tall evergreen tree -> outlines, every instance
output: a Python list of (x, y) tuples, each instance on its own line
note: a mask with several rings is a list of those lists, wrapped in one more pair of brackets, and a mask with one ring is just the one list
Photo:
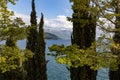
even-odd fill
[(30, 50), (34, 53), (34, 55), (32, 59), (28, 59), (30, 60), (27, 62), (26, 61), (27, 76), (27, 80), (47, 80), (46, 67), (45, 52), (45, 48), (44, 33), (43, 27), (44, 23), (43, 14), (42, 15), (41, 20), (39, 24), (39, 30), (37, 30), (37, 21), (36, 16), (35, 5), (34, 0), (32, 0), (32, 9), (30, 23), (31, 21), (31, 26), (30, 26), (27, 28), (31, 31), (28, 33), (27, 41), (28, 40), (26, 48)]
[[(92, 4), (92, 0), (71, 0), (69, 1), (73, 3), (72, 7), (73, 11), (72, 19), (68, 17), (68, 21), (69, 19), (72, 23), (73, 21), (73, 32), (71, 38), (72, 46), (69, 46), (65, 47), (62, 45), (60, 46), (54, 45), (48, 49), (51, 49), (49, 50), (58, 53), (53, 55), (56, 57), (57, 62), (61, 63), (62, 64), (68, 64), (66, 65), (70, 66), (70, 74), (71, 80), (96, 80), (96, 77), (97, 73), (96, 69), (92, 70), (92, 67), (95, 65), (97, 65), (95, 61), (98, 58), (95, 58), (96, 54), (95, 47), (93, 48), (90, 47), (93, 46), (93, 45), (91, 44), (95, 42), (96, 30), (96, 22), (98, 18), (97, 15), (99, 14), (95, 14), (94, 11), (97, 11), (95, 4), (91, 5)], [(91, 56), (92, 58), (90, 58), (90, 54)], [(92, 51), (89, 50), (90, 48)], [(92, 57), (93, 55), (94, 57)], [(86, 57), (87, 56), (89, 57)]]
[[(120, 7), (119, 3), (120, 5), (120, 0), (112, 0), (111, 3), (114, 8), (114, 14), (116, 14), (115, 19), (116, 17), (115, 22), (115, 28), (117, 31), (116, 30), (113, 38), (113, 39), (116, 45), (119, 45), (120, 45)], [(120, 64), (118, 64), (118, 70), (114, 71), (110, 68), (109, 74), (110, 80), (120, 80)], [(113, 54), (118, 55), (119, 57), (120, 53), (120, 49), (119, 48), (117, 49), (113, 48), (115, 49), (112, 49)], [(119, 62), (120, 58), (119, 60), (120, 56), (118, 59)], [(120, 47), (120, 46), (119, 46), (119, 47)]]
[[(31, 25), (28, 27), (29, 29), (27, 40), (27, 44), (26, 48), (30, 50), (34, 53), (35, 53), (36, 48), (36, 43), (38, 31), (37, 33), (37, 21), (36, 16), (35, 5), (34, 0), (32, 0), (32, 11), (30, 17), (31, 15), (30, 20)], [(34, 54), (33, 58), (29, 59), (27, 63), (26, 61), (26, 65), (24, 66), (26, 66), (27, 74), (27, 80), (35, 80), (36, 74), (36, 69), (35, 58), (35, 54)]]
[(39, 32), (37, 38), (37, 42), (35, 55), (36, 69), (36, 74), (37, 72), (36, 76), (36, 80), (47, 80), (46, 68), (46, 64), (45, 53), (45, 46), (44, 33), (44, 28), (43, 30), (44, 22), (44, 17), (42, 13), (41, 15), (41, 19), (39, 25)]
[[(80, 48), (81, 49), (85, 49), (89, 48), (94, 41), (95, 41), (96, 29), (96, 16), (93, 16), (91, 12), (90, 10), (89, 12), (90, 6), (90, 0), (71, 0), (73, 3), (72, 10), (73, 8), (73, 15), (71, 20), (73, 23), (73, 29), (72, 40), (72, 44), (77, 44)], [(70, 71), (71, 75), (69, 76), (71, 76), (71, 80), (96, 80), (97, 71), (91, 70), (89, 66), (86, 65), (86, 66), (76, 68), (72, 67), (70, 67)], [(74, 62), (73, 63), (74, 65)]]
[[(120, 25), (119, 19), (120, 21), (119, 8), (120, 10), (119, 6), (120, 0), (83, 0), (69, 0), (74, 3), (73, 4), (72, 8), (74, 13), (72, 18), (67, 18), (73, 22), (73, 33), (71, 37), (71, 40), (73, 45), (65, 47), (64, 45), (59, 46), (57, 45), (53, 45), (53, 46), (49, 48), (51, 52), (56, 52), (56, 54), (53, 54), (53, 55), (57, 61), (58, 62), (62, 64), (68, 64), (66, 65), (70, 66), (71, 78), (73, 80), (96, 80), (96, 77), (97, 71), (91, 70), (92, 69), (96, 69), (94, 70), (100, 69), (108, 67), (109, 68), (110, 66), (110, 80), (120, 80), (119, 75), (119, 68), (120, 64), (119, 61), (120, 43), (119, 45), (120, 39), (119, 41), (120, 33), (119, 35), (120, 31), (119, 25)], [(95, 43), (96, 44), (93, 44), (91, 43), (95, 41), (96, 27), (96, 21), (98, 26), (106, 32), (115, 32), (114, 37), (114, 41), (111, 40), (111, 38), (106, 37), (106, 34), (101, 35)], [(93, 6), (89, 6), (93, 3), (89, 1), (93, 1), (94, 2)], [(117, 68), (118, 65), (118, 70), (116, 71), (111, 71)], [(115, 24), (115, 29), (113, 29), (113, 27)], [(109, 25), (109, 22), (113, 24)], [(73, 44), (77, 44), (79, 46), (77, 46)], [(95, 52), (95, 50), (97, 46), (97, 50)], [(113, 54), (111, 54), (111, 51), (112, 51)], [(110, 52), (111, 47), (112, 49)], [(102, 48), (105, 47), (105, 49)], [(98, 16), (99, 14), (99, 18)], [(117, 57), (117, 61), (116, 59)]]
[(28, 32), (28, 34), (27, 41), (28, 39), (26, 48), (30, 49), (32, 52), (35, 52), (35, 48), (36, 44), (37, 35), (34, 34), (38, 34), (37, 31), (37, 20), (36, 16), (35, 5), (34, 0), (32, 0), (32, 11), (30, 16), (30, 20), (31, 26), (29, 26), (29, 31), (31, 32)]

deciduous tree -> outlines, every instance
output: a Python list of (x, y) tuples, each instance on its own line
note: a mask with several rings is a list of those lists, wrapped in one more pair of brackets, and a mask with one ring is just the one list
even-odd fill
[(4, 41), (3, 40), (7, 43), (0, 46), (0, 56), (1, 54), (0, 60), (1, 58), (0, 63), (0, 79), (2, 80), (6, 79), (4, 80), (8, 80), (12, 79), (11, 80), (15, 79), (18, 80), (22, 80), (20, 79), (24, 80), (23, 63), (28, 60), (26, 59), (32, 57), (32, 52), (26, 49), (27, 50), (21, 50), (17, 45), (17, 41), (23, 39), (25, 39), (26, 35), (26, 28), (24, 27), (25, 25), (21, 18), (13, 18), (13, 20), (11, 16), (13, 16), (13, 11), (9, 11), (7, 7), (7, 3), (12, 2), (10, 3), (15, 4), (15, 0), (0, 0), (0, 28), (0, 41)]

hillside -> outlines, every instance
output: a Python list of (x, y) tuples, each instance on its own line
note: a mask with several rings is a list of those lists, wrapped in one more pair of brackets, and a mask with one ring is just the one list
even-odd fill
[(54, 34), (47, 32), (45, 32), (45, 39), (61, 39), (59, 37)]

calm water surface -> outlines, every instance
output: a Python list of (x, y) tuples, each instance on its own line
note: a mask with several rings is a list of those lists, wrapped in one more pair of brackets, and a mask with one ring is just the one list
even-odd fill
[[(66, 65), (62, 65), (57, 63), (54, 59), (54, 57), (48, 56), (46, 54), (46, 60), (50, 60), (49, 61), (47, 64), (47, 70), (48, 80), (70, 80), (70, 74), (68, 70), (66, 69)], [(46, 40), (46, 53), (49, 53), (48, 47), (54, 44), (59, 44), (70, 45), (71, 44), (70, 40)], [(108, 77), (108, 70), (106, 69), (101, 69), (103, 70), (99, 70), (98, 73), (97, 80), (109, 80)], [(21, 49), (24, 49), (26, 44), (26, 42), (24, 39), (23, 41), (19, 41), (18, 44)]]

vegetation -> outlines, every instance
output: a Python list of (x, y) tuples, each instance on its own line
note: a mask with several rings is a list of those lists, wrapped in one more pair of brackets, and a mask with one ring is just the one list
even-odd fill
[(31, 26), (28, 27), (29, 30), (27, 40), (28, 40), (26, 48), (32, 51), (34, 54), (33, 58), (32, 58), (28, 60), (30, 61), (26, 62), (27, 76), (26, 80), (47, 80), (46, 67), (45, 52), (45, 48), (44, 33), (43, 27), (44, 25), (44, 18), (42, 13), (41, 16), (41, 20), (39, 24), (39, 29), (37, 32), (37, 20), (36, 16), (35, 5), (34, 0), (32, 0), (32, 9), (30, 23), (31, 21)]
[[(7, 7), (7, 3), (10, 2), (13, 4), (15, 4), (15, 1), (14, 0), (12, 1), (7, 1), (1, 0), (0, 3), (0, 7), (1, 5), (0, 10), (0, 41), (5, 41), (6, 43), (7, 44), (0, 45), (0, 75), (1, 73), (0, 78), (2, 80), (22, 80), (20, 79), (24, 80), (24, 74), (23, 76), (24, 71), (23, 67), (23, 63), (29, 59), (27, 58), (31, 58), (33, 54), (32, 53), (32, 52), (26, 49), (27, 50), (20, 50), (18, 46), (17, 45), (17, 40), (20, 40), (25, 38), (26, 36), (26, 28), (22, 26), (26, 26), (25, 25), (21, 18), (17, 18), (11, 19), (11, 17), (14, 13), (13, 12), (8, 10)], [(16, 34), (13, 33), (16, 32)], [(15, 74), (17, 75), (14, 75)]]
[(119, 44), (120, 46), (120, 40), (119, 42), (120, 36), (120, 8), (119, 3), (120, 5), (120, 0), (106, 0), (104, 1), (100, 1), (96, 2), (98, 1), (95, 2), (99, 8), (99, 9), (101, 13), (101, 17), (106, 19), (106, 21), (111, 23), (111, 25), (109, 25), (109, 24), (105, 26), (105, 22), (101, 21), (100, 22), (100, 23), (104, 24), (100, 26), (103, 30), (110, 34), (111, 32), (114, 33), (113, 40), (114, 44), (113, 42), (114, 45), (111, 49), (112, 54), (116, 55), (117, 57), (118, 55), (117, 62), (115, 63), (116, 65), (117, 67), (118, 65), (118, 69), (115, 71), (112, 70), (112, 65), (110, 65), (110, 69), (109, 74), (110, 80), (119, 80), (120, 78), (119, 74), (120, 76), (120, 69), (119, 64), (120, 66), (119, 59), (119, 49), (120, 51), (119, 46), (120, 48)]
[[(96, 19), (97, 21), (96, 17), (97, 18), (95, 14), (93, 16), (93, 13), (88, 9), (93, 8), (95, 7), (91, 6), (90, 5), (90, 1), (88, 0), (81, 1), (77, 0), (78, 1), (74, 0), (73, 1), (72, 0), (73, 4), (72, 8), (74, 13), (73, 12), (73, 16), (71, 20), (72, 20), (73, 24), (73, 32), (71, 42), (72, 40), (72, 44), (76, 44), (80, 47), (79, 48), (84, 50), (90, 47), (93, 42), (95, 41), (96, 29)], [(76, 67), (78, 68), (70, 67), (71, 76), (71, 80), (96, 80), (97, 71), (91, 70), (89, 66), (85, 65), (81, 67), (80, 66)], [(74, 62), (71, 63), (74, 64)], [(93, 50), (95, 50), (94, 48)]]
[[(54, 56), (56, 61), (61, 64), (66, 64), (68, 69), (70, 73), (71, 80), (96, 80), (97, 70), (104, 68), (109, 68), (109, 76), (110, 80), (120, 80), (120, 47), (120, 8), (119, 3), (120, 5), (120, 0), (69, 0), (72, 4), (72, 9), (73, 11), (72, 18), (68, 17), (68, 20), (72, 22), (73, 24), (73, 31), (71, 37), (71, 45), (67, 46), (61, 45), (52, 45), (49, 49), (50, 51), (55, 53), (49, 54), (53, 56)], [(14, 16), (14, 12), (9, 10), (8, 11), (7, 4), (10, 3), (14, 5), (17, 0), (0, 0), (0, 54), (0, 80), (47, 80), (47, 75), (46, 71), (47, 71), (46, 67), (47, 63), (45, 57), (45, 50), (46, 44), (44, 38), (44, 16), (41, 12), (41, 17), (39, 25), (37, 24), (37, 20), (35, 6), (34, 0), (32, 0), (32, 11), (30, 17), (30, 21), (31, 25), (27, 27), (26, 26), (22, 19)], [(22, 50), (18, 47), (17, 42), (18, 40), (22, 40), (24, 39), (27, 38), (27, 42), (26, 49)], [(104, 32), (98, 38), (96, 41), (96, 27), (98, 27)], [(111, 36), (111, 32), (112, 34), (114, 36)], [(6, 43), (1, 43), (4, 42)]]
[[(92, 50), (93, 53), (86, 53), (87, 48), (91, 48), (90, 47), (95, 40), (96, 29), (96, 25), (97, 15), (96, 15), (91, 11), (93, 10), (97, 10), (93, 8), (96, 8), (92, 6), (90, 6), (90, 1), (88, 0), (81, 1), (77, 0), (70, 0), (70, 2), (73, 2), (72, 8), (73, 10), (73, 14), (72, 18), (68, 18), (69, 20), (73, 22), (73, 33), (71, 37), (71, 41), (73, 45), (74, 46), (69, 46), (64, 49), (65, 48), (63, 48), (63, 52), (65, 50), (65, 52), (64, 56), (65, 58), (65, 63), (68, 63), (70, 67), (71, 79), (72, 80), (96, 80), (96, 76), (97, 72), (95, 69), (95, 71), (91, 69), (90, 70), (90, 66), (88, 62), (92, 61), (91, 59), (85, 60), (89, 57), (87, 55), (93, 54), (96, 55), (95, 48), (95, 46)], [(75, 47), (74, 44), (78, 46)], [(63, 54), (62, 50), (60, 50), (60, 52), (62, 52)], [(69, 56), (65, 55), (66, 54), (70, 54), (68, 55)], [(57, 51), (56, 52), (57, 49), (55, 48), (56, 53)], [(58, 55), (59, 53), (59, 52), (58, 50)], [(77, 56), (78, 58), (75, 57)], [(76, 60), (73, 59), (75, 58)], [(63, 57), (62, 59), (64, 59)], [(53, 50), (54, 52), (54, 49)], [(79, 50), (80, 49), (82, 50)], [(82, 59), (83, 58), (85, 59)], [(69, 61), (66, 61), (67, 60)]]
[[(119, 80), (119, 39), (119, 26), (118, 28), (119, 20), (119, 8), (118, 3), (119, 5), (119, 0), (118, 1), (110, 0), (100, 1), (102, 0), (96, 0), (92, 2), (88, 2), (91, 0), (78, 1), (80, 0), (69, 0), (74, 3), (73, 4), (72, 8), (74, 13), (73, 14), (73, 18), (69, 18), (67, 19), (73, 22), (73, 34), (71, 38), (72, 43), (73, 45), (72, 46), (68, 46), (66, 47), (62, 45), (61, 46), (55, 45), (54, 45), (49, 48), (50, 50), (51, 51), (57, 53), (52, 56), (55, 56), (57, 62), (62, 64), (66, 64), (70, 67), (71, 77), (72, 80), (96, 80), (96, 71), (94, 70), (98, 70), (104, 67), (110, 68), (110, 80)], [(95, 41), (95, 34), (96, 26), (99, 26), (105, 33), (101, 35), (98, 39), (98, 41)], [(107, 32), (115, 32), (114, 38), (112, 39), (109, 35), (111, 34)], [(98, 12), (98, 14), (94, 14), (93, 11)], [(113, 23), (115, 26), (115, 28), (113, 28), (113, 25), (109, 25)], [(111, 23), (106, 25), (106, 22), (110, 22)], [(94, 4), (91, 6), (89, 5)], [(116, 54), (117, 52), (117, 56)]]
[(41, 19), (39, 25), (39, 31), (37, 39), (36, 51), (35, 55), (36, 65), (36, 72), (37, 72), (36, 76), (36, 80), (47, 80), (46, 67), (47, 61), (46, 63), (45, 54), (45, 49), (46, 45), (45, 47), (44, 33), (43, 24), (44, 26), (44, 17), (42, 13), (41, 14)]
[[(35, 53), (36, 48), (35, 50), (36, 46), (37, 34), (38, 34), (37, 29), (37, 23), (36, 14), (34, 0), (32, 0), (32, 11), (30, 17), (31, 19), (30, 20), (31, 24), (28, 28), (29, 32), (28, 30), (27, 43), (26, 48), (30, 50), (34, 53)], [(34, 56), (36, 55), (34, 55), (32, 59), (31, 57), (28, 61), (27, 63), (26, 61), (25, 68), (27, 71), (27, 75), (26, 80), (35, 80), (36, 76), (36, 72), (35, 68), (36, 70), (35, 57)]]

